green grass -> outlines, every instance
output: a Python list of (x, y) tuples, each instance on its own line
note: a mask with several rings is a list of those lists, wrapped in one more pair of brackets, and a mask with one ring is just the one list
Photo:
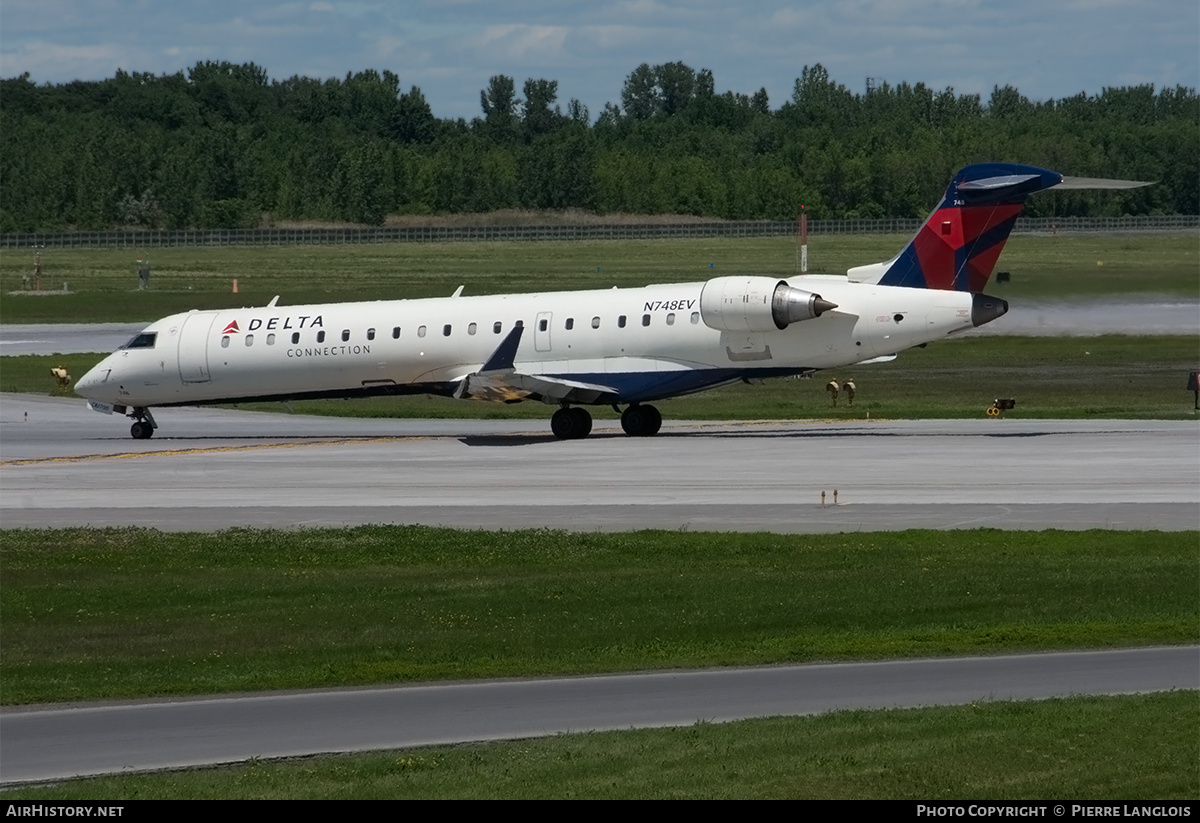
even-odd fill
[[(786, 276), (795, 273), (797, 256), (794, 238), (773, 238), (552, 242), (503, 242), (310, 246), (47, 250), (42, 254), (44, 296), (20, 295), (22, 276), (33, 269), (32, 252), (6, 251), (0, 258), (0, 323), (148, 322), (182, 310), (264, 305), (277, 293), (283, 304), (445, 296), (462, 283), (470, 294), (505, 293), (695, 281), (723, 274), (746, 273)], [(1011, 239), (996, 268), (1013, 273), (1010, 284), (993, 283), (989, 291), (1006, 298), (1051, 298), (1152, 293), (1196, 297), (1200, 294), (1200, 241), (1192, 234), (1169, 235), (1018, 236)], [(899, 234), (813, 237), (809, 254), (812, 271), (843, 273), (848, 267), (890, 259), (909, 239)], [(153, 272), (150, 291), (137, 292), (136, 260), (148, 253)], [(230, 292), (233, 279), (239, 282), (239, 295)], [(66, 282), (71, 293), (59, 293)]]
[(6, 790), (7, 800), (202, 799), (535, 798), (682, 798), (695, 799), (767, 798), (909, 799), (918, 801), (973, 800), (1094, 801), (1193, 800), (1200, 794), (1200, 701), (1196, 691), (1136, 696), (1075, 698), (1030, 702), (982, 702), (967, 706), (909, 710), (840, 712), (813, 717), (763, 719), (726, 724), (577, 735), (509, 742), (251, 763), (230, 767), (146, 775), (123, 775)]
[(1196, 642), (1200, 611), (1195, 589), (1200, 550), (1197, 533), (936, 531), (841, 535), (701, 534), (662, 532), (587, 534), (542, 531), (468, 532), (418, 527), (288, 531), (233, 530), (214, 534), (170, 534), (138, 529), (0, 532), (0, 700), (8, 704), (509, 676), (575, 674), (646, 669)]
[[(866, 416), (895, 419), (981, 417), (996, 397), (1015, 397), (1018, 407), (1007, 416), (1019, 418), (1070, 418), (1195, 419), (1194, 395), (1186, 390), (1187, 372), (1200, 366), (1200, 337), (1140, 337), (1106, 336), (1091, 338), (963, 338), (903, 352), (895, 362), (823, 371), (810, 380), (773, 380), (753, 385), (739, 384), (704, 393), (662, 401), (658, 406), (668, 420), (701, 419), (859, 419)], [(546, 419), (549, 411), (541, 402), (510, 405), (457, 401), (444, 398), (419, 396), (362, 400), (301, 401), (290, 404), (297, 413), (360, 417)], [(48, 394), (58, 393), (49, 368), (63, 364), (77, 379), (103, 355), (0, 357), (0, 391)], [(854, 380), (858, 389), (854, 407), (849, 407), (844, 396), (835, 410), (823, 388), (830, 378)], [(597, 406), (591, 410), (597, 419), (616, 419), (610, 408)], [(282, 411), (280, 403), (245, 405), (252, 410)]]

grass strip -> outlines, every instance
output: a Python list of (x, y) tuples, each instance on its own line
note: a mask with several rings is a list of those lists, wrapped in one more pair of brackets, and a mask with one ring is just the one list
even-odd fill
[(821, 535), (723, 534), (656, 532), (581, 534), (551, 531), (484, 532), (417, 527), (378, 526), (347, 529), (280, 531), (234, 529), (214, 534), (172, 534), (142, 529), (0, 531), (0, 699), (4, 705), (505, 676), (564, 675), (660, 668), (884, 658), (1197, 642), (1200, 614), (1195, 582), (1200, 553), (1198, 533), (939, 531)]
[[(905, 352), (892, 363), (827, 370), (808, 380), (772, 380), (757, 384), (738, 384), (695, 395), (665, 400), (658, 404), (666, 419), (796, 419), (800, 418), (859, 419), (866, 417), (897, 419), (982, 417), (996, 397), (1015, 397), (1018, 406), (1007, 416), (1021, 418), (1057, 418), (1196, 419), (1193, 393), (1186, 390), (1188, 372), (1200, 367), (1200, 338), (1192, 336), (1103, 336), (1088, 338), (999, 337), (953, 339)], [(418, 395), (414, 397), (292, 402), (291, 408), (298, 413), (356, 417), (546, 419), (549, 411), (539, 402), (510, 405), (459, 401)], [(100, 354), (0, 357), (0, 391), (60, 395), (49, 368), (64, 365), (76, 379), (102, 358)], [(823, 387), (831, 379), (855, 381), (858, 393), (852, 407), (844, 395), (835, 409)], [(242, 406), (277, 413), (285, 408), (276, 402)], [(590, 409), (599, 420), (618, 418), (607, 406)]]
[[(694, 282), (720, 275), (749, 273), (785, 277), (796, 274), (798, 254), (794, 237), (556, 242), (490, 242), (250, 247), (191, 247), (142, 250), (113, 248), (42, 250), (42, 294), (33, 296), (22, 292), (22, 278), (33, 271), (33, 252), (0, 255), (0, 288), (7, 294), (0, 304), (0, 323), (148, 322), (179, 311), (263, 305), (280, 294), (280, 305), (445, 296), (463, 284), (467, 295), (642, 286), (653, 283)], [(1200, 247), (1193, 232), (1176, 234), (1017, 236), (1010, 239), (996, 267), (1011, 274), (1009, 283), (993, 282), (988, 292), (1007, 298), (1091, 297), (1142, 294), (1200, 297)], [(834, 235), (814, 237), (810, 245), (810, 271), (841, 274), (851, 267), (890, 259), (911, 239), (904, 235)], [(138, 291), (138, 260), (149, 257), (152, 269), (150, 289)]]
[(838, 712), (815, 717), (779, 718), (677, 728), (574, 735), (511, 742), (311, 758), (150, 775), (125, 775), (6, 790), (10, 800), (199, 799), (535, 798), (622, 799), (845, 798), (935, 800), (1012, 800), (1086, 801), (1193, 800), (1200, 794), (1200, 699), (1195, 691), (1136, 696), (1076, 698), (906, 710)]

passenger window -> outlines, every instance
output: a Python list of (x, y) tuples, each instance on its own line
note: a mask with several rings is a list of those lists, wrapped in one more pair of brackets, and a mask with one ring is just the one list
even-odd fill
[(401, 335), (401, 327), (397, 326), (392, 329), (392, 335), (393, 339), (399, 339)]
[(270, 346), (274, 345), (275, 341), (275, 333), (269, 333), (266, 339), (266, 344)]
[(598, 329), (600, 326), (600, 316), (596, 316), (592, 318), (591, 325), (593, 329)]
[(300, 337), (300, 332), (293, 332), (291, 339), (291, 343), (294, 345), (299, 343)]
[(691, 324), (695, 325), (700, 322), (701, 317), (699, 312), (692, 312), (690, 318)]
[(477, 323), (473, 322), (468, 325), (468, 335), (475, 335), (477, 331)]
[(317, 333), (316, 342), (323, 343), (325, 339), (325, 332), (326, 331), (322, 330)]
[(254, 339), (254, 334), (246, 334), (244, 341), (246, 347), (252, 346)]
[(493, 324), (493, 334), (500, 334), (502, 330), (502, 323), (498, 321)]
[(548, 320), (543, 318), (539, 322), (539, 331), (544, 332), (548, 329)]
[(375, 339), (375, 328), (369, 328), (366, 334), (366, 338), (370, 341)]
[(564, 326), (566, 330), (572, 330), (573, 328), (574, 322), (573, 318), (567, 318), (565, 322)]
[(514, 327), (519, 327), (523, 328), (524, 322), (523, 324), (523, 320), (518, 320), (514, 322)]
[(342, 341), (345, 342), (349, 341), (350, 337), (350, 332), (348, 329), (342, 331), (341, 336)]
[(427, 326), (423, 325), (418, 328), (417, 335), (420, 339), (426, 336)]
[(452, 328), (451, 324), (446, 324), (443, 328), (443, 336), (447, 337), (451, 336)]
[(642, 320), (642, 326), (646, 327), (650, 326), (651, 320), (651, 314), (644, 314)]
[(675, 319), (675, 313), (668, 313), (666, 320), (666, 325), (674, 325)]
[(618, 317), (618, 322), (617, 324), (619, 328), (625, 328), (627, 323), (627, 318), (624, 314)]
[(221, 345), (222, 348), (228, 348), (230, 343), (230, 338), (228, 335), (222, 336)]

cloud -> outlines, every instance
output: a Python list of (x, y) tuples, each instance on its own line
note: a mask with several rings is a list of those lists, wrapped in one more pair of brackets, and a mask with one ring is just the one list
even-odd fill
[(136, 70), (140, 55), (131, 52), (122, 45), (110, 43), (79, 45), (62, 44), (41, 40), (26, 40), (18, 44), (16, 48), (0, 50), (0, 76), (8, 77), (27, 72), (36, 80), (51, 74), (62, 76), (82, 76), (111, 75), (117, 66), (123, 66), (131, 70)]
[(541, 63), (560, 58), (563, 54), (563, 46), (569, 30), (564, 26), (514, 25), (487, 26), (479, 39), (481, 48), (485, 49), (488, 55), (502, 59), (525, 63)]

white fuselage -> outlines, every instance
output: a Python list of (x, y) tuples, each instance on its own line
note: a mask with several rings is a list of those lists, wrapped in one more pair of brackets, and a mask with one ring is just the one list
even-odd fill
[(973, 326), (971, 293), (850, 283), (844, 276), (789, 277), (789, 285), (818, 294), (838, 307), (778, 331), (730, 331), (710, 327), (700, 312), (704, 282), (656, 285), (639, 288), (248, 308), (176, 314), (153, 323), (143, 332), (154, 343), (116, 351), (79, 380), (76, 391), (93, 401), (135, 407), (196, 404), (236, 400), (421, 392), (451, 393), (454, 385), (479, 369), (518, 322), (525, 326), (512, 364), (518, 372), (611, 387), (617, 391), (603, 402), (640, 402), (695, 391), (743, 378), (768, 377), (847, 365), (897, 352)]

